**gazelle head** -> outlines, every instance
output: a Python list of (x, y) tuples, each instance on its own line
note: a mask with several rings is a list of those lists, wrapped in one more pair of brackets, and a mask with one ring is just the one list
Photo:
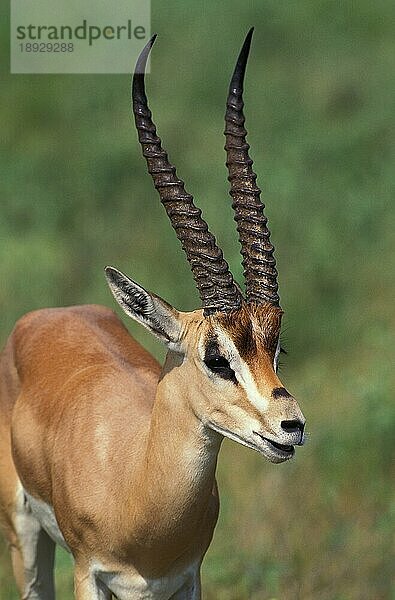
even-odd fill
[(158, 136), (148, 107), (144, 81), (145, 65), (156, 36), (148, 43), (138, 59), (132, 85), (133, 110), (140, 143), (154, 184), (188, 259), (204, 308), (188, 313), (181, 313), (153, 293), (149, 293), (118, 270), (107, 266), (106, 274), (113, 295), (127, 314), (145, 326), (168, 346), (171, 356), (176, 356), (178, 373), (188, 384), (188, 398), (194, 412), (204, 425), (261, 453), (273, 462), (282, 462), (294, 456), (294, 445), (304, 444), (304, 418), (295, 399), (283, 386), (277, 375), (278, 356), (281, 350), (279, 341), (282, 313), (279, 303), (277, 273), (267, 222), (248, 151), (243, 111), (243, 82), (253, 29), (247, 36), (237, 61), (229, 89), (225, 119), (227, 163), (233, 206), (241, 248), (246, 286), (245, 297), (235, 282), (222, 253), (208, 227), (170, 162)]

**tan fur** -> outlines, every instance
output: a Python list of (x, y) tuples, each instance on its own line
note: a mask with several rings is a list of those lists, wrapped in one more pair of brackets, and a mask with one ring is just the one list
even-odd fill
[[(31, 496), (53, 507), (61, 531), (76, 560), (76, 598), (89, 599), (92, 562), (103, 565), (110, 571), (140, 576), (147, 580), (174, 577), (193, 564), (199, 565), (210, 543), (218, 514), (218, 497), (215, 479), (216, 461), (223, 436), (210, 428), (212, 423), (245, 437), (245, 427), (276, 435), (281, 419), (303, 418), (294, 399), (273, 399), (265, 415), (252, 406), (242, 386), (226, 381), (211, 381), (199, 353), (209, 333), (219, 327), (237, 344), (249, 322), (253, 321), (251, 345), (256, 349), (244, 355), (259, 391), (270, 399), (271, 389), (283, 386), (273, 370), (272, 341), (279, 336), (280, 309), (244, 307), (239, 315), (204, 318), (201, 311), (177, 313), (181, 332), (179, 348), (169, 352), (163, 369), (129, 334), (117, 317), (108, 309), (96, 305), (38, 311), (27, 315), (18, 322), (1, 357), (0, 376), (0, 518), (10, 543), (19, 548), (15, 525), (15, 490), (19, 480)], [(23, 590), (20, 558), (16, 561), (15, 574)], [(194, 597), (200, 598), (196, 582)]]

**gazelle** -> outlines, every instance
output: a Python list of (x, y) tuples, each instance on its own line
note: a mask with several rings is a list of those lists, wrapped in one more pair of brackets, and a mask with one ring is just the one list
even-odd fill
[(249, 31), (232, 76), (226, 108), (226, 150), (233, 205), (241, 245), (246, 283), (245, 299), (235, 283), (218, 245), (163, 149), (148, 108), (143, 73), (155, 37), (146, 45), (138, 60), (132, 86), (133, 108), (138, 135), (153, 181), (189, 261), (203, 307), (190, 313), (181, 313), (112, 267), (105, 268), (112, 293), (125, 312), (162, 340), (169, 350), (163, 368), (134, 340), (111, 310), (96, 305), (34, 311), (19, 319), (1, 356), (0, 401), (0, 497), (1, 521), (11, 549), (13, 568), (22, 599), (54, 599), (53, 568), (55, 542), (72, 552), (75, 562), (75, 596), (78, 600), (139, 599), (200, 599), (200, 565), (212, 538), (219, 506), (215, 475), (218, 454), (224, 435), (259, 452), (274, 464), (292, 458), (295, 446), (303, 443), (304, 418), (295, 400), (276, 376), (281, 318), (275, 261), (245, 134), (242, 96), (244, 75), (253, 30)]

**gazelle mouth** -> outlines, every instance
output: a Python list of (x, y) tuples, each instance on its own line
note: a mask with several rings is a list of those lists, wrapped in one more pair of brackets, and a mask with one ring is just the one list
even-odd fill
[(256, 441), (253, 439), (246, 439), (237, 434), (210, 421), (208, 424), (210, 428), (224, 436), (252, 449), (260, 453), (271, 462), (276, 463), (280, 463), (288, 460), (293, 457), (295, 450), (294, 446), (281, 444), (273, 441), (254, 431), (252, 433), (259, 438), (260, 442)]
[(294, 455), (295, 449), (293, 445), (289, 445), (281, 444), (265, 437), (258, 432), (253, 432), (258, 436), (264, 441), (268, 449), (273, 451), (276, 455), (285, 459), (290, 458)]
[(276, 448), (282, 451), (287, 452), (289, 453), (294, 451), (294, 446), (290, 445), (285, 445), (277, 443), (266, 438), (263, 438), (269, 443)]

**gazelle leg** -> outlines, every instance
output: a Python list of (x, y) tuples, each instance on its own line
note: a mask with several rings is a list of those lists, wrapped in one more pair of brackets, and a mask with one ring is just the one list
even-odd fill
[(25, 586), (25, 578), (24, 573), (23, 558), (22, 553), (19, 547), (19, 543), (16, 535), (13, 529), (11, 529), (6, 534), (8, 541), (8, 547), (10, 551), (11, 561), (14, 577), (17, 586), (21, 596), (23, 595)]
[(111, 600), (112, 594), (102, 583), (98, 581), (94, 574), (90, 571), (89, 567), (79, 564), (77, 560), (76, 561), (74, 575), (74, 586), (75, 600)]
[(55, 551), (55, 543), (42, 528), (39, 522), (32, 514), (30, 508), (24, 499), (23, 489), (19, 489), (18, 494), (14, 524), (16, 535), (16, 543), (11, 543), (11, 556), (15, 576), (20, 592), (22, 600), (54, 600), (55, 596), (53, 574)]

